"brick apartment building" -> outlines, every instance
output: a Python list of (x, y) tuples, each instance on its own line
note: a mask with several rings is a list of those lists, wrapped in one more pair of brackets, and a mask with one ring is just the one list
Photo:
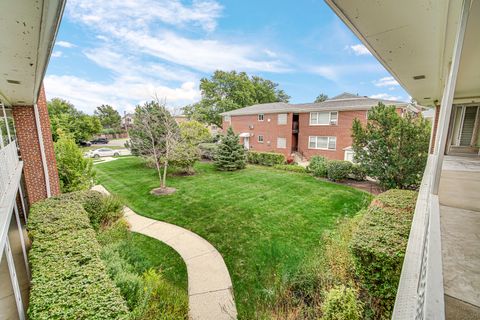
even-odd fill
[(296, 152), (308, 159), (315, 155), (321, 155), (330, 159), (349, 160), (353, 159), (351, 131), (353, 120), (357, 118), (364, 123), (367, 121), (367, 115), (369, 110), (380, 102), (386, 105), (394, 105), (401, 114), (407, 110), (418, 111), (407, 103), (403, 102), (369, 98), (348, 93), (344, 93), (320, 103), (288, 104), (284, 102), (260, 104), (222, 113), (224, 130), (231, 126), (235, 132), (240, 135), (241, 142), (248, 150), (283, 153), (287, 158)]

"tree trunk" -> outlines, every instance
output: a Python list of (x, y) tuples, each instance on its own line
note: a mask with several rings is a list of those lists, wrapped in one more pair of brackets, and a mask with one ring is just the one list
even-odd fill
[(156, 159), (155, 158), (155, 162), (157, 170), (157, 172), (159, 177), (160, 183), (161, 188), (164, 184), (162, 177), (162, 175), (160, 165), (158, 160)]
[(162, 181), (161, 188), (166, 188), (166, 180), (168, 164), (168, 161), (165, 161), (164, 164), (163, 178)]

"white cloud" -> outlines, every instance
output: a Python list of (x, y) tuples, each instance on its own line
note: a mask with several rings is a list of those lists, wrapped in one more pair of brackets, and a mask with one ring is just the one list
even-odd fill
[(378, 87), (386, 87), (399, 86), (399, 84), (393, 77), (389, 76), (381, 78), (378, 80), (373, 81), (373, 84)]
[(71, 48), (76, 46), (72, 43), (65, 41), (57, 41), (55, 44), (55, 45), (66, 48)]
[(355, 45), (351, 45), (349, 46), (350, 50), (352, 50), (355, 55), (369, 55), (371, 54), (369, 50), (362, 44), (359, 44)]
[(172, 88), (154, 83), (140, 83), (123, 78), (118, 78), (111, 83), (103, 83), (90, 81), (74, 76), (66, 76), (47, 75), (44, 81), (48, 98), (59, 97), (67, 99), (75, 105), (79, 109), (88, 113), (92, 113), (96, 107), (102, 104), (109, 104), (115, 107), (120, 111), (127, 110), (132, 110), (132, 107), (136, 105), (152, 99), (157, 95), (161, 99), (165, 98), (168, 106), (175, 107), (180, 107), (197, 100), (200, 95), (195, 82), (185, 82), (176, 88)]
[(54, 58), (58, 58), (62, 56), (63, 54), (63, 52), (61, 51), (55, 51), (50, 55)]
[(370, 98), (377, 99), (390, 100), (399, 101), (403, 101), (402, 97), (400, 96), (396, 96), (390, 95), (386, 93), (378, 93), (380, 94), (375, 94), (370, 96)]
[(329, 65), (317, 66), (309, 67), (307, 70), (313, 73), (321, 75), (321, 76), (334, 82), (339, 82), (341, 78), (347, 76), (361, 73), (365, 73), (380, 72), (383, 70), (380, 65), (371, 63), (355, 64), (342, 65), (338, 64), (334, 65)]
[(212, 32), (216, 27), (222, 8), (217, 2), (208, 0), (194, 0), (191, 5), (187, 6), (176, 0), (162, 1), (145, 0), (135, 1), (115, 1), (71, 0), (69, 4), (69, 14), (71, 18), (87, 25), (98, 33), (97, 38), (109, 39), (110, 44), (113, 40), (116, 45), (134, 55), (142, 54), (146, 57), (152, 57), (197, 70), (203, 72), (211, 72), (218, 69), (230, 70), (240, 68), (247, 71), (258, 71), (281, 72), (289, 70), (283, 63), (263, 50), (252, 44), (239, 44), (218, 40), (206, 35), (193, 38), (181, 35), (171, 30), (167, 30), (165, 25), (172, 25), (179, 28), (192, 27), (198, 34), (198, 26), (206, 32)]
[(113, 22), (123, 21), (125, 26), (147, 25), (150, 23), (160, 22), (178, 27), (184, 27), (190, 25), (199, 26), (206, 31), (213, 31), (217, 25), (217, 20), (220, 16), (223, 8), (218, 2), (211, 0), (193, 0), (190, 6), (182, 4), (180, 0), (162, 0), (108, 1), (86, 0), (70, 0), (68, 8), (70, 16), (85, 23), (103, 23), (107, 24)]

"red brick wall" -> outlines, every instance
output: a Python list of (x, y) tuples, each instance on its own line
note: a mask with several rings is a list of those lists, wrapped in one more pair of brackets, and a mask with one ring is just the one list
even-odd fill
[[(351, 131), (353, 120), (357, 117), (362, 123), (366, 123), (366, 110), (361, 111), (340, 111), (338, 114), (338, 118), (337, 125), (314, 126), (310, 126), (310, 113), (301, 113), (299, 116), (299, 139), (298, 144), (299, 152), (309, 159), (311, 157), (315, 155), (320, 155), (330, 159), (344, 160), (344, 151), (343, 149), (352, 145)], [(327, 150), (309, 149), (309, 136), (336, 136), (336, 150)]]
[[(225, 131), (231, 126), (236, 134), (248, 132), (251, 134), (250, 139), (250, 150), (254, 151), (283, 153), (287, 157), (292, 153), (292, 129), (293, 113), (287, 113), (287, 125), (278, 125), (278, 114), (264, 114), (264, 121), (258, 121), (258, 115), (253, 115), (231, 116), (231, 123), (223, 121), (223, 131)], [(281, 149), (277, 148), (277, 137), (286, 138), (286, 149)], [(264, 135), (264, 143), (258, 143), (258, 135)], [(243, 138), (240, 138), (240, 142), (243, 143)], [(253, 129), (249, 129), (251, 125), (253, 125)]]
[[(47, 197), (47, 192), (45, 180), (45, 175), (43, 167), (35, 117), (34, 106), (14, 106), (13, 111), (16, 133), (22, 159), (24, 162), (24, 175), (29, 204), (34, 203)], [(37, 104), (42, 132), (47, 165), (49, 173), (51, 195), (58, 195), (60, 192), (58, 175), (55, 157), (45, 94), (43, 87), (42, 87)]]

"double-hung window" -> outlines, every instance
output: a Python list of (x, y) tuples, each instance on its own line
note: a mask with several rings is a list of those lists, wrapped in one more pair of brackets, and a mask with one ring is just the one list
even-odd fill
[(258, 143), (263, 143), (264, 141), (264, 136), (262, 135), (258, 135), (257, 138)]
[(281, 114), (278, 114), (278, 125), (286, 125), (287, 123), (287, 114), (285, 113)]
[(264, 114), (258, 114), (258, 121), (264, 121)]
[(310, 136), (309, 139), (309, 149), (333, 150), (337, 149), (336, 148), (336, 137), (332, 136)]
[(326, 112), (311, 112), (310, 115), (310, 125), (337, 125), (338, 121), (338, 112), (336, 111), (330, 111)]

